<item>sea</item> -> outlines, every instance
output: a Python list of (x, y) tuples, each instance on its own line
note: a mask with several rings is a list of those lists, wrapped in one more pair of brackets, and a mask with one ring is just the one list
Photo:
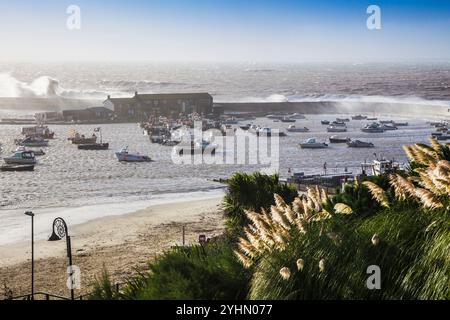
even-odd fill
[[(143, 93), (176, 92), (210, 92), (216, 102), (267, 102), (300, 101), (371, 102), (392, 104), (401, 103), (421, 104), (425, 108), (450, 107), (450, 62), (428, 62), (427, 63), (271, 64), (252, 63), (230, 64), (100, 63), (0, 64), (0, 98), (15, 98), (25, 104), (26, 98), (47, 97), (61, 97), (69, 99), (86, 99), (98, 101), (98, 105), (109, 95), (116, 97), (129, 97), (136, 91)], [(31, 210), (42, 217), (42, 225), (57, 216), (65, 217), (73, 225), (105, 216), (128, 213), (159, 203), (217, 197), (223, 195), (224, 185), (214, 180), (228, 177), (236, 172), (264, 171), (265, 165), (244, 163), (216, 164), (175, 164), (171, 156), (172, 148), (151, 143), (136, 123), (101, 125), (103, 141), (110, 143), (110, 149), (105, 151), (80, 151), (66, 140), (70, 129), (91, 135), (96, 125), (58, 125), (50, 126), (57, 136), (45, 150), (46, 154), (40, 157), (34, 172), (0, 172), (0, 245), (26, 239), (28, 232), (24, 211)], [(360, 129), (367, 121), (350, 121), (347, 132), (338, 135), (373, 142), (376, 147), (368, 149), (348, 149), (345, 144), (332, 144), (326, 149), (309, 150), (299, 148), (299, 143), (311, 137), (326, 143), (330, 135), (320, 120), (333, 120), (337, 117), (351, 117), (352, 113), (346, 115), (326, 114), (306, 115), (306, 119), (297, 120), (296, 126), (310, 128), (308, 133), (290, 133), (285, 137), (280, 137), (278, 170), (281, 177), (286, 177), (291, 172), (303, 172), (307, 174), (323, 173), (325, 163), (328, 173), (348, 171), (359, 173), (361, 164), (380, 157), (406, 162), (403, 145), (427, 141), (433, 129), (428, 122), (439, 118), (417, 114), (380, 114), (375, 110), (370, 115), (382, 120), (408, 121), (408, 126), (378, 134), (361, 133)], [(3, 146), (2, 157), (9, 155), (15, 150), (14, 139), (20, 136), (20, 125), (0, 125), (0, 142)], [(130, 151), (148, 155), (155, 161), (147, 163), (118, 163), (114, 153), (127, 145)], [(263, 118), (243, 122), (285, 131), (290, 123), (283, 123)], [(0, 117), (24, 116), (24, 111), (2, 106)], [(38, 110), (27, 110), (28, 115)]]

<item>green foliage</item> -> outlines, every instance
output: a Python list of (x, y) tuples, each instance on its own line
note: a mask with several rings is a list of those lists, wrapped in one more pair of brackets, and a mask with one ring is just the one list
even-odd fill
[[(250, 277), (250, 271), (243, 268), (234, 255), (231, 244), (224, 238), (207, 244), (203, 246), (197, 245), (186, 247), (177, 247), (170, 250), (159, 257), (153, 262), (149, 263), (149, 270), (130, 278), (120, 297), (126, 299), (150, 300), (169, 299), (242, 299), (246, 297), (247, 293), (246, 285)], [(109, 299), (110, 286), (99, 286), (94, 291), (95, 297)]]
[[(427, 213), (420, 211), (415, 207), (395, 206), (388, 210), (383, 210), (374, 215), (351, 219), (341, 216), (333, 216), (330, 220), (313, 224), (305, 235), (293, 230), (292, 238), (284, 251), (274, 251), (259, 262), (253, 275), (249, 297), (255, 299), (450, 299), (449, 283), (450, 279), (450, 263), (448, 254), (450, 247), (449, 224), (449, 215), (443, 212)], [(381, 290), (368, 290), (365, 282), (369, 276), (366, 272), (369, 265), (378, 265), (381, 269)], [(282, 267), (288, 267), (292, 273), (290, 279), (286, 280), (279, 275)], [(300, 258), (304, 260), (305, 266), (301, 272), (297, 270), (296, 261)], [(375, 247), (370, 240), (374, 234), (378, 234), (381, 240)], [(332, 239), (331, 234), (338, 234), (342, 241), (338, 246)], [(322, 258), (325, 262), (325, 269), (322, 273), (319, 269), (319, 262)], [(432, 231), (427, 227), (436, 220)]]
[(259, 212), (261, 208), (268, 209), (274, 204), (274, 199), (273, 194), (277, 193), (288, 203), (292, 202), (297, 195), (296, 187), (289, 185), (279, 184), (279, 175), (267, 175), (256, 172), (251, 174), (240, 173), (236, 173), (227, 181), (228, 187), (223, 202), (224, 212), (227, 219), (226, 224), (229, 231), (239, 233), (248, 222), (244, 212), (246, 210), (250, 210)]
[(117, 300), (121, 298), (120, 293), (116, 289), (115, 285), (112, 282), (109, 274), (105, 267), (104, 267), (100, 278), (96, 278), (96, 279), (93, 285), (93, 291), (89, 296), (89, 300)]

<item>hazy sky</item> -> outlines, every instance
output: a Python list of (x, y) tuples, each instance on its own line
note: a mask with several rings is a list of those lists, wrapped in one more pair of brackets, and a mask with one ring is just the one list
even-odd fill
[[(352, 62), (381, 61), (450, 60), (450, 0), (395, 1), (317, 0), (313, 1), (225, 0), (151, 0), (144, 1), (48, 0), (33, 1), (28, 0), (0, 1), (0, 61), (162, 61), (260, 61), (283, 62), (338, 61)], [(368, 16), (366, 10), (371, 3), (381, 7), (381, 30), (367, 30), (366, 23)], [(81, 10), (81, 30), (67, 30), (66, 21), (69, 16), (66, 12), (68, 5), (78, 5)]]

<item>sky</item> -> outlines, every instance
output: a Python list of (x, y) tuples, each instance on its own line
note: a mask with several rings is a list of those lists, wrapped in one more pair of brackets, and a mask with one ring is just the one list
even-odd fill
[[(394, 1), (320, 0), (311, 1), (291, 0), (130, 0), (124, 1), (66, 0), (0, 0), (0, 62), (22, 61), (29, 62), (54, 61), (63, 62), (91, 61), (136, 62), (140, 61), (257, 62), (353, 62), (412, 61), (450, 61), (450, 0), (398, 0)], [(381, 29), (368, 30), (366, 22), (370, 15), (366, 11), (369, 5), (378, 5), (381, 11)], [(80, 7), (80, 29), (72, 30), (67, 29), (67, 20), (72, 16), (66, 12), (70, 4)]]

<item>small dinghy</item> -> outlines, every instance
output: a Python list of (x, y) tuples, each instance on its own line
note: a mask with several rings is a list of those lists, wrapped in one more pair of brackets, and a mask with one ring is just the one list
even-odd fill
[(34, 165), (4, 165), (0, 166), (0, 171), (33, 171), (34, 169)]
[(116, 157), (118, 158), (119, 162), (148, 162), (152, 161), (151, 158), (145, 155), (136, 154), (132, 154), (128, 152), (128, 147), (126, 147), (115, 153)]

